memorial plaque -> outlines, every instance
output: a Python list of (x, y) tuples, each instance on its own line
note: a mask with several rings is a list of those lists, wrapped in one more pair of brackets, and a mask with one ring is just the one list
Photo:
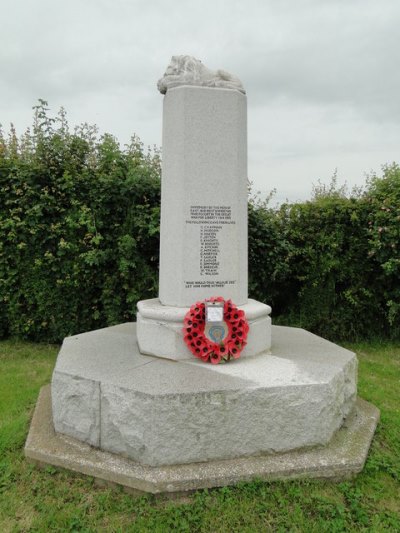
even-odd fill
[(215, 302), (209, 303), (211, 302), (206, 302), (205, 306), (206, 314), (206, 322), (209, 323), (216, 323), (221, 322), (223, 321), (224, 313), (224, 303), (222, 302)]
[(206, 337), (213, 342), (218, 344), (222, 343), (224, 339), (228, 336), (229, 332), (228, 326), (224, 321), (224, 302), (205, 302), (205, 327), (204, 332)]

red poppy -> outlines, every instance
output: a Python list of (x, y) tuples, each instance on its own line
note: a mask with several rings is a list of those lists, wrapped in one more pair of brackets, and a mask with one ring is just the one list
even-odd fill
[(245, 317), (244, 311), (236, 308), (237, 309), (233, 309), (230, 314), (231, 315), (231, 319), (230, 320), (232, 324), (240, 323)]
[(219, 364), (221, 360), (222, 356), (219, 354), (215, 352), (212, 352), (209, 359), (212, 364)]
[(241, 349), (240, 351), (237, 347), (233, 347), (231, 351), (230, 352), (233, 358), (235, 359), (239, 358), (241, 354)]
[(214, 346), (213, 351), (218, 354), (222, 357), (226, 356), (228, 353), (228, 349), (226, 344), (224, 343), (219, 344), (215, 343)]

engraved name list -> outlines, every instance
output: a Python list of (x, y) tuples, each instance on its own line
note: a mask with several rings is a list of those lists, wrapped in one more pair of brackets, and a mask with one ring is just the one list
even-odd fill
[(196, 234), (198, 235), (199, 265), (198, 271), (200, 279), (195, 280), (185, 281), (185, 288), (220, 288), (226, 285), (233, 285), (237, 282), (234, 280), (215, 279), (221, 274), (221, 240), (230, 238), (229, 226), (236, 223), (232, 218), (232, 214), (231, 207), (222, 205), (212, 206), (194, 205), (190, 207), (190, 218), (186, 219), (186, 224), (193, 225), (197, 228)]

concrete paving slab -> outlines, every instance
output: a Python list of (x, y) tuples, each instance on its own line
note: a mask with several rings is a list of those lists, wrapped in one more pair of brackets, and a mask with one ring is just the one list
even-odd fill
[(379, 418), (379, 409), (358, 397), (353, 410), (341, 428), (327, 445), (291, 452), (198, 463), (152, 467), (143, 465), (115, 454), (103, 451), (70, 437), (55, 433), (52, 421), (51, 394), (50, 386), (44, 386), (41, 391), (36, 406), (25, 447), (25, 454), (28, 459), (42, 465), (51, 465), (94, 477), (103, 482), (120, 485), (130, 489), (154, 494), (183, 492), (235, 484), (242, 481), (249, 481), (253, 479), (272, 480), (307, 478), (332, 478), (338, 480), (349, 478), (362, 471)]

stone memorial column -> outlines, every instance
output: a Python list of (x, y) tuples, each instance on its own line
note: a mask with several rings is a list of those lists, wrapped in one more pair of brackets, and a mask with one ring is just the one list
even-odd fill
[(163, 164), (162, 187), (159, 298), (163, 305), (187, 307), (198, 301), (217, 295), (233, 301), (238, 305), (246, 305), (248, 296), (247, 279), (247, 163), (246, 96), (237, 90), (220, 88), (182, 86), (169, 89), (164, 98), (163, 137)]
[(183, 319), (189, 307), (196, 302), (215, 296), (230, 299), (244, 310), (250, 325), (248, 344), (242, 355), (251, 355), (270, 349), (270, 306), (248, 299), (247, 205), (247, 99), (241, 81), (224, 71), (212, 72), (190, 56), (175, 56), (158, 86), (164, 96), (163, 117), (163, 148), (160, 247), (159, 299), (139, 301), (137, 321), (139, 349), (143, 353), (176, 359), (189, 358), (190, 354), (183, 342), (182, 333)]

